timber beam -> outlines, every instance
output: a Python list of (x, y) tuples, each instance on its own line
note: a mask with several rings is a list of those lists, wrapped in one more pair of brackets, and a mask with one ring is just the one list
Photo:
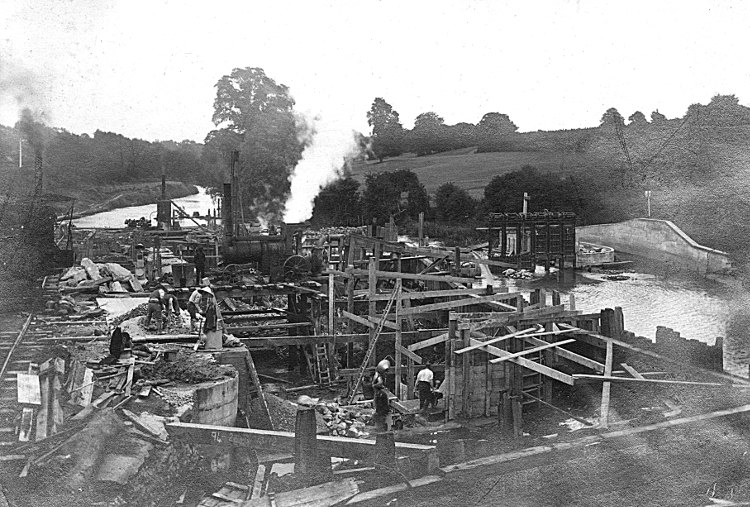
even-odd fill
[[(273, 449), (277, 452), (295, 452), (295, 432), (289, 432), (264, 430), (186, 423), (170, 423), (165, 425), (170, 437), (194, 444), (204, 444), (231, 447), (240, 447), (258, 449)], [(331, 436), (317, 435), (318, 451), (330, 456), (374, 462), (377, 460), (378, 451), (375, 440)], [(396, 456), (408, 456), (413, 463), (419, 463), (427, 473), (435, 470), (439, 465), (437, 450), (435, 446), (395, 442)]]

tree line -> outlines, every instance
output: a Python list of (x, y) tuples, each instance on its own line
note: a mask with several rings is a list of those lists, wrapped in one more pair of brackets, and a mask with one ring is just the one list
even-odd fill
[[(403, 128), (399, 113), (382, 97), (375, 98), (366, 116), (371, 130), (367, 143), (369, 159), (381, 161), (407, 152), (421, 156), (476, 146), (477, 152), (530, 151), (546, 151), (600, 154), (607, 156), (615, 155), (617, 159), (630, 165), (633, 172), (644, 173), (657, 157), (672, 157), (666, 162), (674, 162), (678, 165), (700, 165), (700, 159), (709, 157), (705, 150), (708, 140), (747, 143), (747, 133), (741, 128), (750, 126), (750, 108), (741, 105), (735, 95), (715, 95), (706, 106), (698, 103), (690, 105), (683, 117), (669, 119), (657, 110), (650, 113), (650, 122), (644, 113), (635, 110), (626, 121), (616, 108), (607, 109), (597, 127), (554, 131), (542, 131), (521, 133), (507, 114), (496, 112), (486, 113), (477, 124), (465, 123), (446, 125), (443, 118), (434, 111), (418, 114), (412, 130)], [(677, 155), (682, 150), (682, 158)]]
[(528, 211), (571, 211), (580, 216), (583, 222), (592, 221), (601, 210), (602, 204), (592, 186), (581, 184), (575, 177), (542, 173), (532, 166), (526, 165), (515, 171), (496, 176), (485, 186), (483, 198), (475, 199), (468, 192), (452, 182), (443, 184), (436, 190), (434, 199), (430, 199), (424, 186), (413, 172), (405, 169), (365, 175), (364, 187), (350, 175), (331, 183), (321, 191), (315, 199), (311, 222), (314, 226), (357, 225), (369, 224), (373, 218), (383, 225), (392, 218), (397, 224), (406, 225), (417, 220), (422, 211), (426, 219), (448, 223), (461, 224), (470, 228), (477, 222), (482, 222), (490, 212), (521, 212), (523, 205), (523, 196), (525, 192), (531, 196)]
[(64, 129), (48, 127), (38, 123), (34, 126), (39, 136), (35, 147), (21, 132), (19, 126), (13, 128), (0, 126), (0, 178), (7, 191), (17, 195), (24, 194), (31, 184), (37, 147), (41, 148), (44, 171), (44, 191), (60, 193), (73, 188), (90, 188), (94, 186), (159, 180), (163, 170), (168, 179), (203, 185), (214, 185), (218, 181), (204, 158), (202, 145), (192, 141), (147, 141), (135, 138), (129, 138), (120, 134), (98, 130), (92, 135), (70, 133)]

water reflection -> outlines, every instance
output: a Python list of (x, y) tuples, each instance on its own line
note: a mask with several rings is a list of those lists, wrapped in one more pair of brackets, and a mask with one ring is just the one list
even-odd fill
[[(77, 227), (86, 228), (118, 228), (125, 227), (125, 219), (138, 219), (143, 217), (147, 219), (156, 217), (156, 203), (153, 204), (120, 208), (80, 218), (72, 221)], [(209, 209), (213, 210), (217, 207), (214, 198), (206, 192), (206, 187), (197, 187), (200, 191), (196, 194), (172, 200), (190, 215), (197, 211), (202, 216), (207, 214)], [(195, 226), (194, 222), (190, 220), (180, 220), (180, 226)], [(198, 220), (200, 224), (205, 224), (205, 220)]]
[(684, 337), (714, 344), (717, 337), (724, 337), (724, 366), (727, 371), (744, 376), (748, 375), (750, 332), (750, 299), (746, 291), (739, 287), (678, 272), (671, 266), (649, 264), (633, 258), (634, 263), (621, 273), (622, 280), (607, 279), (607, 273), (580, 271), (573, 272), (569, 271), (553, 273), (530, 280), (507, 280), (503, 282), (511, 291), (517, 288), (527, 289), (542, 288), (560, 291), (563, 303), (567, 303), (571, 294), (575, 296), (576, 309), (589, 313), (597, 312), (604, 308), (622, 307), (625, 320), (625, 328), (639, 335), (654, 340), (657, 325), (666, 326), (678, 331)]

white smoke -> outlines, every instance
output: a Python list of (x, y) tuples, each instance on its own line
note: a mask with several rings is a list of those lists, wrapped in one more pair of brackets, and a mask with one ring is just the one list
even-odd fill
[(302, 154), (302, 158), (296, 166), (290, 177), (291, 187), (291, 192), (285, 206), (284, 221), (288, 223), (302, 222), (311, 218), (314, 199), (323, 187), (341, 177), (346, 161), (356, 155), (359, 150), (353, 130), (347, 127), (343, 127), (340, 122), (327, 121), (324, 117), (316, 117), (311, 123), (312, 140)]

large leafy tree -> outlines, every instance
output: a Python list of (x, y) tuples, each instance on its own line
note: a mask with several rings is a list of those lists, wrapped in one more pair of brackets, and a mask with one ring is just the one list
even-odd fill
[(207, 147), (213, 154), (208, 159), (227, 167), (229, 151), (240, 150), (240, 168), (239, 173), (241, 206), (251, 215), (261, 215), (279, 218), (290, 189), (289, 175), (299, 160), (306, 145), (305, 139), (308, 128), (294, 110), (295, 103), (286, 86), (277, 83), (260, 68), (235, 68), (231, 74), (223, 76), (216, 84), (217, 91), (212, 120), (218, 128), (207, 135), (205, 142)]
[(463, 189), (459, 187), (454, 183), (450, 182), (442, 185), (437, 189), (435, 197), (435, 209), (437, 217), (442, 220), (455, 221), (465, 219), (474, 215), (476, 206), (474, 199)]
[(366, 218), (377, 218), (380, 222), (388, 221), (391, 215), (401, 224), (407, 218), (417, 218), (420, 212), (428, 212), (429, 200), (425, 187), (420, 183), (416, 174), (409, 170), (403, 169), (396, 171), (365, 175), (366, 187), (363, 193), (362, 198), (363, 210)]
[(435, 112), (426, 112), (416, 116), (414, 128), (411, 133), (411, 146), (413, 151), (419, 156), (448, 150), (451, 148), (446, 147), (446, 128), (444, 124), (444, 119)]
[(508, 140), (509, 135), (517, 132), (518, 128), (511, 120), (508, 115), (497, 112), (491, 112), (484, 115), (476, 127), (476, 133), (478, 148), (479, 152), (506, 151), (512, 148)]
[(373, 102), (370, 109), (367, 113), (368, 123), (372, 129), (372, 150), (376, 157), (382, 162), (384, 158), (392, 156), (399, 156), (403, 151), (404, 131), (399, 119), (399, 113), (393, 109), (391, 105), (382, 98), (378, 97)]

